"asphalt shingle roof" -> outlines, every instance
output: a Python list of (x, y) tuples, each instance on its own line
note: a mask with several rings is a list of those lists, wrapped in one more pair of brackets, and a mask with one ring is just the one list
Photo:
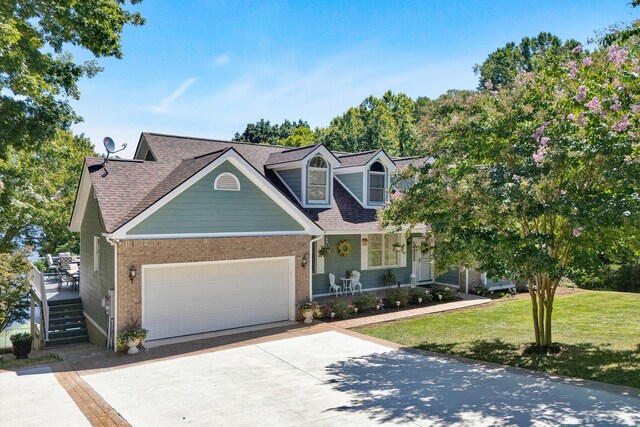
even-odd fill
[[(142, 133), (141, 142), (148, 144), (157, 161), (128, 160), (112, 159), (106, 166), (109, 173), (103, 177), (102, 158), (86, 158), (86, 162), (99, 206), (106, 232), (114, 232), (232, 148), (260, 173), (279, 191), (289, 198), (296, 207), (325, 231), (360, 231), (377, 229), (376, 210), (363, 208), (334, 178), (332, 206), (327, 208), (303, 208), (272, 171), (265, 166), (301, 160), (317, 147), (317, 145), (295, 149), (286, 147), (147, 133)], [(338, 155), (342, 167), (364, 165), (381, 150), (371, 152)], [(395, 161), (400, 168), (414, 162), (422, 162), (427, 159), (406, 158)]]

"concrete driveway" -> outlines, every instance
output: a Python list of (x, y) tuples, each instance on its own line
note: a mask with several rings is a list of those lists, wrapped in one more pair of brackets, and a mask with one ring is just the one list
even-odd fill
[(634, 426), (640, 424), (640, 399), (637, 393), (624, 393), (615, 387), (599, 386), (595, 388), (510, 369), (458, 361), (450, 358), (399, 350), (335, 331), (323, 332), (196, 355), (133, 365), (90, 374), (81, 374), (82, 379), (133, 426), (190, 425), (260, 425), (291, 426), (312, 425), (325, 426), (400, 424), (428, 426), (441, 425), (517, 425), (521, 426), (584, 425), (621, 425)]

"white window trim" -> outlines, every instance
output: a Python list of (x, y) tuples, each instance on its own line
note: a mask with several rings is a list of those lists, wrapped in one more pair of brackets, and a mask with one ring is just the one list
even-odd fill
[[(240, 183), (237, 177), (237, 176), (232, 173), (228, 172), (222, 172), (216, 176), (214, 183), (214, 190), (223, 191), (240, 191), (241, 189)], [(237, 187), (238, 188), (221, 188), (218, 186), (219, 182), (219, 180), (224, 177), (230, 177), (234, 180)]]
[[(370, 167), (367, 174), (367, 189), (366, 187), (367, 195), (367, 200), (369, 205), (376, 206), (382, 206), (386, 202), (388, 195), (388, 175), (385, 167), (385, 172), (372, 171)], [(371, 201), (371, 175), (384, 176), (384, 182), (382, 190), (383, 190), (383, 201)]]
[(93, 249), (93, 271), (97, 273), (100, 269), (100, 259), (101, 255), (100, 244), (100, 237), (98, 236), (94, 236), (93, 241), (94, 242)]
[[(307, 179), (305, 185), (306, 194), (305, 197), (307, 204), (312, 205), (328, 205), (330, 200), (331, 167), (328, 161), (318, 154), (312, 157), (307, 164), (307, 169), (306, 175)], [(311, 171), (325, 172), (325, 198), (322, 200), (314, 200), (310, 199), (310, 188), (311, 186), (309, 176)], [(311, 161), (317, 157), (321, 157), (326, 164), (326, 168), (316, 167), (310, 166)], [(315, 186), (320, 186), (316, 184), (312, 184)]]
[[(385, 255), (386, 245), (387, 239), (390, 235), (386, 233), (375, 233), (375, 234), (379, 235), (381, 234), (383, 238), (382, 243), (382, 266), (369, 266), (368, 253), (369, 243), (365, 246), (361, 246), (361, 270), (378, 270), (400, 268), (406, 267), (407, 263), (407, 251), (400, 252), (399, 257), (399, 263), (392, 265), (385, 265), (386, 260)], [(392, 233), (401, 244), (403, 240), (403, 233)], [(361, 235), (361, 239), (365, 238), (368, 240), (370, 236), (374, 234), (365, 234)], [(391, 242), (392, 245), (395, 242)]]

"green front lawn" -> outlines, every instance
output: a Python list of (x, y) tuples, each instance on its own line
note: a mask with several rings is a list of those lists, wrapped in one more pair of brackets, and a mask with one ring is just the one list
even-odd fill
[(533, 342), (533, 329), (531, 315), (531, 303), (529, 298), (495, 302), (490, 305), (454, 312), (431, 315), (425, 317), (358, 328), (358, 332), (408, 346), (433, 351), (575, 377), (640, 388), (640, 294), (599, 291), (586, 291), (556, 297), (553, 316), (553, 341), (562, 345), (563, 351), (555, 355), (523, 355), (523, 350)]

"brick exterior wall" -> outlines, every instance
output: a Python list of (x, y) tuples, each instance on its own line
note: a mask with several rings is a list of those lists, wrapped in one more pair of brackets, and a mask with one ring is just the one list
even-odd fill
[[(150, 264), (181, 263), (290, 256), (295, 256), (295, 298), (297, 304), (309, 298), (309, 270), (311, 266), (310, 260), (303, 269), (301, 262), (302, 255), (308, 254), (310, 236), (279, 236), (184, 239), (133, 240), (126, 240), (119, 242), (117, 250), (117, 324), (119, 330), (132, 321), (141, 321), (141, 266)], [(137, 276), (132, 283), (129, 277), (129, 267), (136, 266)]]

